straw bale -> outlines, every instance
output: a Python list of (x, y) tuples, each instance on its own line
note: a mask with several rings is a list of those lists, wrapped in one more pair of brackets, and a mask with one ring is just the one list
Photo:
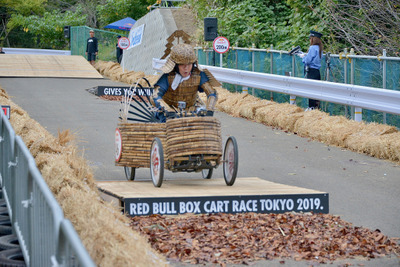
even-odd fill
[(247, 96), (245, 97), (243, 97), (243, 99), (237, 102), (234, 109), (232, 109), (230, 115), (237, 117), (241, 116), (240, 115), (240, 113), (241, 107), (249, 103), (252, 103), (262, 101), (258, 98), (253, 96), (254, 95), (247, 94)]
[(216, 106), (219, 108), (220, 105), (230, 97), (230, 96), (234, 94), (230, 92), (226, 89), (221, 87), (217, 87), (214, 89), (216, 89), (218, 96), (218, 98)]
[(117, 63), (110, 63), (112, 64), (107, 64), (109, 65), (105, 68), (104, 72), (104, 75), (108, 76), (116, 69), (120, 68), (120, 65)]
[(239, 116), (250, 119), (255, 119), (255, 115), (257, 110), (268, 105), (274, 104), (275, 103), (268, 100), (255, 100), (253, 101), (247, 101), (241, 104), (237, 110)]
[[(154, 87), (155, 83), (159, 80), (160, 76), (161, 75), (148, 75), (144, 77), (149, 81), (149, 82), (152, 87)], [(140, 84), (145, 87), (145, 86), (148, 87), (148, 85), (146, 81), (142, 80)]]
[(400, 151), (400, 134), (396, 128), (392, 126), (373, 123), (368, 124), (364, 124), (364, 127), (358, 131), (354, 131), (347, 139), (345, 145), (352, 150), (360, 153), (364, 153), (372, 156), (384, 159), (389, 159), (393, 161), (399, 161)]
[(260, 122), (273, 127), (279, 127), (286, 130), (294, 130), (294, 125), (297, 120), (302, 117), (300, 113), (302, 109), (296, 106), (287, 104), (280, 104), (274, 103), (258, 108), (255, 112), (254, 119), (258, 122)]
[(76, 226), (75, 228), (80, 234), (84, 245), (95, 262), (99, 266), (167, 266), (165, 258), (153, 250), (145, 237), (136, 232), (132, 231), (129, 225), (130, 221), (127, 217), (121, 214), (120, 210), (108, 203), (101, 201), (98, 194), (91, 191), (85, 191), (65, 185), (57, 196), (57, 199), (64, 211), (66, 217)]
[(248, 94), (236, 93), (231, 95), (226, 99), (226, 100), (220, 103), (219, 104), (219, 108), (220, 110), (229, 114), (232, 114), (233, 112), (240, 104), (246, 98), (250, 97), (250, 95)]
[(300, 136), (307, 137), (315, 138), (314, 134), (315, 135), (318, 135), (320, 124), (319, 126), (320, 122), (323, 118), (329, 117), (329, 114), (322, 112), (318, 110), (312, 110), (314, 111), (310, 111), (304, 112), (303, 116), (297, 120), (294, 126), (293, 131), (300, 135)]
[(144, 72), (140, 71), (141, 72), (136, 72), (132, 73), (128, 76), (127, 77), (127, 83), (129, 84), (133, 84), (137, 82), (143, 77), (145, 77), (145, 76)]

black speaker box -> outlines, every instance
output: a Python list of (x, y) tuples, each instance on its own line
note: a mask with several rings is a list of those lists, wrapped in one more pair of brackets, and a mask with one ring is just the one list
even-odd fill
[(209, 18), (204, 18), (204, 35), (205, 41), (213, 41), (218, 35), (218, 23), (217, 18), (211, 17), (207, 17)]
[(64, 26), (64, 38), (69, 39), (70, 37), (70, 26)]

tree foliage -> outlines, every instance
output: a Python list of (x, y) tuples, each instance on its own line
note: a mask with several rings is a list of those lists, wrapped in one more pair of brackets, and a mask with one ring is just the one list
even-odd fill
[[(308, 36), (310, 30), (315, 30), (324, 34), (323, 40), (326, 52), (339, 53), (344, 48), (354, 48), (359, 54), (381, 54), (383, 49), (387, 50), (389, 55), (396, 55), (400, 50), (400, 35), (398, 30), (400, 25), (400, 0), (285, 0), (187, 0), (186, 4), (193, 8), (197, 16), (199, 28), (203, 29), (203, 18), (208, 17), (217, 17), (219, 23), (218, 28), (219, 34), (227, 37), (233, 45), (244, 47), (250, 47), (254, 44), (257, 48), (268, 48), (272, 46), (277, 49), (288, 50), (295, 46), (299, 45), (305, 50), (309, 44)], [(7, 25), (7, 33), (0, 36), (0, 46), (6, 40), (13, 40), (10, 45), (32, 47), (61, 48), (67, 44), (62, 39), (62, 27), (66, 25), (77, 25), (101, 28), (113, 22), (129, 16), (137, 20), (148, 12), (147, 7), (157, 1), (154, 0), (0, 0), (0, 10), (3, 20)], [(204, 38), (198, 37), (199, 41), (204, 43)]]
[(389, 54), (396, 55), (400, 52), (400, 36), (399, 32), (400, 26), (400, 0), (394, 0), (389, 1), (385, 0), (350, 0), (344, 1), (330, 0), (326, 0), (326, 10), (329, 12), (327, 17), (329, 21), (325, 19), (324, 23), (329, 24), (336, 40), (339, 42), (346, 42), (358, 52), (362, 54), (381, 54), (383, 49), (386, 49)]

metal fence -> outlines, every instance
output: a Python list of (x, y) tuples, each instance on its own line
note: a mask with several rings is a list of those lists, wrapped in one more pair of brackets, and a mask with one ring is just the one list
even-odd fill
[[(365, 56), (355, 55), (352, 49), (349, 53), (346, 49), (343, 53), (337, 54), (332, 54), (328, 53), (323, 55), (321, 70), (321, 79), (326, 81), (386, 89), (400, 91), (400, 58), (396, 57), (386, 57), (385, 50), (380, 56)], [(205, 65), (218, 66), (227, 68), (281, 75), (289, 75), (293, 77), (304, 77), (304, 67), (301, 58), (289, 55), (288, 51), (269, 49), (263, 49), (232, 47), (226, 54), (218, 54), (211, 49), (207, 49), (196, 47), (199, 63)], [(385, 123), (400, 128), (400, 116), (366, 109), (363, 109), (362, 114), (364, 121), (371, 122)], [(332, 115), (341, 115), (354, 119), (354, 108), (339, 104), (331, 103), (324, 101), (320, 103), (322, 110)], [(249, 88), (249, 93), (260, 98), (267, 99), (282, 103), (286, 102), (290, 102), (290, 96), (275, 92), (270, 92), (253, 88)], [(308, 107), (308, 102), (306, 98), (298, 97), (295, 104), (304, 108)], [(224, 87), (232, 91), (242, 91), (242, 87), (236, 85), (224, 84)]]
[(63, 212), (36, 166), (35, 161), (20, 136), (16, 136), (12, 127), (4, 113), (1, 112), (0, 129), (0, 181), (3, 192), (4, 198), (7, 204), (13, 228), (13, 232), (17, 235), (24, 257), (27, 266), (95, 266), (93, 261), (82, 244), (76, 232), (69, 221), (64, 218)]

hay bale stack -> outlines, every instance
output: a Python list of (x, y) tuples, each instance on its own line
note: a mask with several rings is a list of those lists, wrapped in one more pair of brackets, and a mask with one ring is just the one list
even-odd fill
[(217, 102), (216, 107), (219, 108), (219, 106), (231, 96), (234, 94), (230, 92), (226, 89), (221, 87), (217, 87), (215, 88), (216, 90), (218, 95), (218, 99)]
[(400, 161), (400, 134), (396, 128), (392, 126), (385, 125), (373, 123), (368, 124), (360, 123), (363, 127), (358, 131), (354, 131), (349, 135), (345, 141), (345, 146), (356, 152), (363, 153), (376, 157), (384, 159), (389, 159), (393, 161)]
[(253, 101), (246, 101), (239, 106), (238, 111), (238, 116), (239, 116), (253, 120), (255, 119), (255, 116), (258, 109), (269, 105), (274, 104), (274, 102), (267, 100), (258, 100)]
[(252, 96), (248, 94), (236, 93), (234, 93), (227, 97), (225, 101), (219, 103), (218, 107), (219, 109), (220, 110), (229, 114), (232, 114), (237, 108), (244, 100), (245, 99)]
[(253, 103), (261, 101), (260, 100), (260, 99), (249, 94), (247, 95), (249, 96), (244, 97), (242, 100), (237, 102), (234, 109), (232, 109), (231, 114), (232, 116), (239, 117), (240, 115), (240, 111), (241, 111), (243, 106), (249, 103)]
[(133, 72), (126, 76), (126, 80), (128, 84), (133, 84), (138, 82), (141, 78), (145, 77), (145, 76), (144, 72)]
[(258, 108), (255, 112), (254, 119), (258, 122), (260, 122), (270, 126), (277, 127), (287, 130), (293, 130), (296, 121), (302, 116), (302, 112), (301, 114), (302, 109), (296, 106), (288, 104), (280, 104), (274, 103)]

